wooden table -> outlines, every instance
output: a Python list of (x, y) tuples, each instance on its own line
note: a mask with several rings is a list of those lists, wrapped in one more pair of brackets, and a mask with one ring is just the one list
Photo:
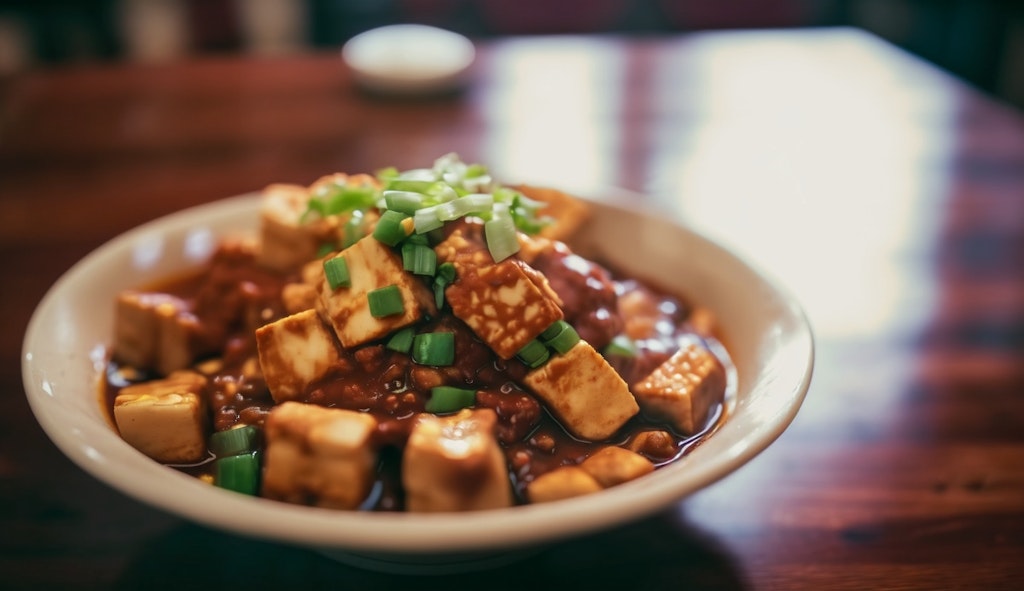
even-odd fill
[[(403, 588), (484, 588), (915, 589), (1010, 589), (1024, 579), (1024, 117), (863, 32), (839, 30), (702, 34), (668, 39), (570, 38), (512, 39), (484, 43), (467, 93), (428, 101), (381, 101), (353, 92), (350, 78), (334, 54), (269, 59), (215, 58), (158, 66), (102, 66), (33, 72), (0, 82), (0, 304), (5, 320), (0, 339), (0, 585), (6, 588)], [(304, 550), (235, 537), (199, 527), (143, 506), (93, 480), (63, 457), (35, 424), (23, 395), (19, 365), (21, 340), (33, 307), (58, 276), (89, 251), (121, 232), (157, 216), (280, 181), (307, 183), (326, 172), (419, 166), (450, 150), (489, 164), (502, 179), (550, 183), (580, 191), (609, 184), (636, 190), (780, 278), (802, 301), (816, 331), (817, 365), (811, 389), (796, 422), (774, 445), (737, 473), (645, 521), (564, 543), (499, 571), (418, 580), (351, 569)]]

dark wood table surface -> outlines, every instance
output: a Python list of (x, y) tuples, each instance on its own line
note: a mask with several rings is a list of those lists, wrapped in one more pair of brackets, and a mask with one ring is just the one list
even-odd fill
[[(1024, 116), (864, 32), (839, 29), (705, 34), (644, 41), (604, 37), (512, 39), (483, 43), (466, 93), (432, 100), (381, 100), (352, 91), (351, 78), (334, 53), (275, 58), (217, 57), (163, 65), (84, 66), (33, 72), (0, 81), (0, 457), (0, 587), (14, 589), (292, 588), (831, 589), (1011, 589), (1024, 581)], [(33, 420), (19, 375), (21, 342), (34, 306), (60, 274), (101, 243), (136, 225), (184, 207), (254, 190), (276, 181), (307, 183), (327, 172), (419, 166), (448, 151), (489, 164), (502, 180), (544, 182), (583, 192), (608, 185), (631, 189), (739, 252), (777, 277), (800, 299), (815, 329), (818, 362), (807, 399), (795, 422), (770, 448), (730, 477), (641, 522), (558, 544), (520, 563), (485, 572), (424, 578), (359, 571), (306, 550), (211, 531), (139, 504), (86, 475), (58, 452)]]

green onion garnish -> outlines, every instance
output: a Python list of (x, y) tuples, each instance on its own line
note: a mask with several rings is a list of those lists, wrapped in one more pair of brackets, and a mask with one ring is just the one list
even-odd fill
[(332, 290), (336, 290), (341, 287), (349, 287), (351, 282), (346, 260), (343, 256), (339, 255), (323, 261), (323, 267), (327, 281)]
[(320, 245), (317, 250), (316, 258), (322, 258), (329, 254), (333, 252), (337, 249), (336, 245), (329, 242)]
[(510, 213), (508, 204), (498, 202), (493, 205), (493, 218), (485, 222), (485, 236), (488, 248), (494, 261), (499, 262), (518, 252), (520, 248), (514, 222)]
[(451, 365), (454, 361), (455, 352), (454, 339), (454, 332), (430, 332), (416, 335), (413, 340), (412, 353), (413, 361), (422, 365), (443, 366)]
[(250, 425), (244, 425), (213, 433), (209, 440), (209, 450), (219, 458), (255, 451), (259, 434), (257, 429)]
[(398, 211), (406, 214), (411, 215), (425, 206), (425, 196), (419, 192), (394, 190), (387, 190), (382, 193), (388, 210)]
[(429, 246), (406, 242), (402, 247), (403, 266), (405, 270), (417, 275), (433, 276), (435, 272), (437, 259), (435, 251)]
[(539, 340), (534, 339), (517, 352), (516, 355), (522, 362), (532, 369), (539, 367), (545, 363), (550, 358), (550, 354), (547, 348)]
[(219, 487), (244, 494), (253, 495), (257, 494), (259, 487), (260, 465), (259, 452), (251, 452), (242, 454), (219, 458), (214, 462), (214, 484)]
[(386, 210), (381, 216), (374, 230), (373, 235), (377, 240), (389, 246), (395, 246), (407, 236), (405, 229), (402, 224), (403, 220), (410, 216), (398, 211)]
[(541, 340), (549, 347), (559, 354), (564, 354), (580, 341), (580, 337), (574, 328), (570, 324), (563, 320), (558, 320), (547, 329), (541, 333)]
[(342, 244), (343, 248), (347, 248), (363, 237), (366, 233), (364, 228), (365, 222), (365, 213), (361, 210), (354, 210), (345, 224), (343, 228), (343, 239)]
[(367, 295), (369, 304), (369, 308), (372, 316), (378, 318), (404, 313), (404, 305), (401, 292), (397, 285), (392, 284), (387, 286), (370, 291)]
[(413, 217), (415, 230), (417, 234), (423, 234), (440, 228), (444, 225), (444, 221), (439, 218), (437, 206), (432, 206), (417, 210)]
[(431, 389), (431, 395), (429, 400), (425, 404), (425, 411), (433, 413), (445, 413), (454, 412), (471, 406), (475, 404), (476, 390), (465, 389), (448, 386), (438, 386)]
[(456, 270), (454, 264), (450, 262), (445, 262), (437, 267), (433, 283), (436, 308), (441, 309), (445, 301), (444, 296), (447, 286), (456, 280)]
[(323, 189), (311, 198), (307, 205), (307, 211), (303, 214), (303, 218), (311, 212), (316, 212), (322, 217), (370, 207), (374, 205), (380, 193), (373, 187), (367, 186), (354, 187), (346, 185), (334, 185)]
[(415, 334), (413, 327), (405, 327), (395, 333), (386, 344), (386, 348), (400, 353), (407, 354), (410, 350), (412, 346)]
[(616, 335), (606, 347), (603, 352), (605, 356), (635, 357), (637, 353), (637, 347), (635, 342), (626, 335)]

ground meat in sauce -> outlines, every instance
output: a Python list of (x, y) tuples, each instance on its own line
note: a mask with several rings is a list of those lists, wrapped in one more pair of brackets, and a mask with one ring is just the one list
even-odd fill
[(562, 300), (566, 320), (573, 325), (580, 337), (598, 350), (604, 349), (614, 337), (622, 332), (623, 322), (617, 310), (617, 293), (609, 272), (599, 265), (573, 253), (563, 246), (557, 246), (553, 250), (542, 252), (531, 265), (546, 276), (550, 285)]
[[(505, 451), (511, 480), (519, 502), (525, 502), (525, 487), (536, 477), (559, 466), (579, 463), (593, 451), (593, 444), (573, 439), (543, 408), (534, 397), (518, 386), (528, 369), (518, 360), (501, 360), (460, 321), (448, 315), (428, 321), (417, 330), (444, 330), (456, 333), (456, 362), (448, 367), (421, 366), (377, 342), (345, 351), (331, 373), (312, 385), (300, 401), (372, 413), (380, 422), (374, 438), (381, 449), (380, 482), (367, 508), (401, 511), (403, 502), (399, 481), (400, 451), (408, 436), (412, 417), (423, 410), (432, 386), (448, 385), (478, 389), (476, 405), (495, 409), (498, 419), (497, 436)], [(212, 377), (206, 393), (215, 430), (225, 430), (237, 424), (261, 425), (274, 403), (263, 381), (252, 368), (256, 354), (254, 328), (285, 316), (280, 294), (284, 285), (295, 278), (259, 268), (250, 250), (226, 244), (218, 250), (202, 273), (158, 286), (161, 291), (183, 298), (204, 325), (202, 336), (211, 352), (221, 353), (197, 367)], [(561, 249), (538, 258), (535, 264), (563, 300), (566, 316), (582, 337), (600, 350), (627, 327), (620, 305), (623, 298), (630, 306), (632, 329), (641, 332), (635, 357), (609, 357), (610, 362), (629, 384), (643, 377), (672, 354), (680, 338), (693, 337), (685, 321), (689, 310), (678, 301), (633, 280), (616, 280), (605, 268)], [(659, 465), (672, 460), (698, 441), (701, 436), (682, 437), (637, 415), (608, 443), (627, 445), (637, 441), (637, 450)], [(128, 383), (114, 362), (104, 390), (109, 411), (120, 388)], [(208, 468), (201, 466), (184, 469), (199, 476)], [(141, 373), (136, 379), (155, 377)]]

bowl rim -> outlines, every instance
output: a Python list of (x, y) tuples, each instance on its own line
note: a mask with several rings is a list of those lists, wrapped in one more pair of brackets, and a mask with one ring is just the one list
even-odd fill
[[(95, 249), (67, 270), (43, 296), (28, 325), (22, 347), (23, 384), (34, 416), (57, 447), (79, 467), (118, 491), (167, 513), (241, 535), (322, 548), (425, 554), (509, 549), (576, 536), (647, 516), (725, 477), (767, 448), (792, 423), (809, 389), (814, 363), (814, 339), (810, 324), (799, 304), (782, 286), (733, 253), (674, 218), (669, 223), (753, 277), (774, 294), (790, 328), (787, 367), (773, 368), (774, 374), (750, 388), (775, 388), (774, 406), (745, 435), (712, 460), (697, 461), (705, 442), (682, 460), (645, 477), (597, 493), (564, 501), (469, 513), (424, 514), (342, 511), (295, 505), (220, 490), (153, 461), (131, 448), (118, 436), (107, 418), (106, 435), (61, 406), (61, 395), (52, 392), (39, 355), (54, 315), (67, 291), (86, 281), (91, 268), (106, 262), (145, 233), (183, 231), (197, 219), (219, 219), (252, 214), (259, 193), (249, 193), (196, 206), (163, 216), (123, 233)], [(635, 194), (618, 188), (590, 193), (596, 206), (635, 212), (642, 216), (661, 215), (637, 204)], [(97, 384), (90, 384), (92, 398), (98, 408)], [(125, 477), (128, 469), (137, 477)]]

